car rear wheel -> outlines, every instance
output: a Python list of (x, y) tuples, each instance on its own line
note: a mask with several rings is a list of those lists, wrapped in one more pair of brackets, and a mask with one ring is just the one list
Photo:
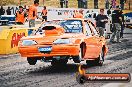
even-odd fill
[(95, 61), (93, 60), (86, 60), (87, 65), (89, 66), (93, 66), (95, 63)]
[(104, 50), (102, 48), (100, 55), (99, 53), (99, 57), (95, 60), (86, 60), (86, 62), (88, 66), (92, 66), (97, 65), (102, 66), (104, 61)]
[(58, 59), (53, 59), (51, 63), (52, 66), (65, 66), (67, 64), (68, 60), (67, 59), (65, 60), (66, 59), (56, 60)]
[(35, 58), (27, 57), (27, 60), (30, 65), (35, 65), (37, 61), (37, 59)]
[(76, 56), (73, 57), (73, 61), (76, 63), (80, 63), (81, 62), (83, 57), (84, 57), (86, 49), (86, 44), (82, 44), (80, 47), (79, 54), (80, 55)]

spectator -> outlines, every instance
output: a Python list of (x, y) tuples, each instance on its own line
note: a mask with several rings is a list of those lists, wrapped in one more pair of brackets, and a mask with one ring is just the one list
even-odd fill
[(82, 1), (81, 0), (77, 0), (78, 2), (78, 8), (81, 8), (81, 3)]
[(60, 5), (62, 9), (64, 6), (64, 0), (60, 0)]
[(11, 10), (9, 6), (8, 9), (6, 11), (7, 15), (11, 15)]
[(29, 7), (29, 12), (28, 16), (29, 22), (29, 27), (35, 27), (35, 19), (38, 18), (37, 12), (37, 8), (36, 8), (39, 4), (39, 0), (34, 0), (34, 4), (30, 6)]
[(11, 9), (13, 14), (15, 15), (16, 14), (13, 6)]
[(47, 11), (46, 6), (44, 6), (44, 10), (43, 8), (41, 15), (42, 13), (42, 16), (43, 20), (41, 21), (47, 21)]
[(104, 36), (105, 26), (105, 25), (108, 21), (108, 17), (105, 15), (104, 14), (104, 9), (100, 9), (100, 14), (97, 15), (95, 19), (96, 21), (96, 25), (99, 32), (100, 37), (101, 36)]
[(125, 27), (125, 23), (124, 16), (122, 13), (123, 13), (121, 9), (122, 19), (121, 28), (120, 37), (121, 38), (123, 38), (123, 32)]
[(17, 11), (16, 16), (16, 24), (24, 24), (25, 20), (26, 14), (24, 11), (22, 6), (19, 6), (19, 11)]
[(116, 8), (116, 0), (111, 0), (111, 2), (112, 8)]
[(68, 8), (68, 0), (65, 0), (65, 7)]
[(83, 8), (85, 8), (86, 10), (87, 6), (87, 0), (83, 0)]
[(98, 9), (98, 0), (94, 0), (94, 9)]
[(105, 8), (108, 9), (109, 9), (109, 3), (110, 5), (109, 0), (105, 0)]
[(86, 0), (77, 0), (78, 2), (78, 8), (84, 8), (86, 4)]
[(116, 8), (112, 13), (112, 23), (114, 27), (112, 31), (113, 31), (112, 34), (111, 39), (110, 37), (110, 42), (115, 43), (116, 41), (114, 41), (115, 35), (117, 37), (117, 42), (119, 43), (120, 42), (119, 38), (120, 38), (121, 24), (122, 20), (122, 15), (120, 11), (119, 6), (116, 6)]
[(3, 15), (4, 15), (5, 11), (3, 8), (3, 6), (1, 6), (0, 11), (0, 16)]
[(124, 9), (124, 5), (126, 1), (127, 0), (120, 0), (120, 4), (122, 11)]

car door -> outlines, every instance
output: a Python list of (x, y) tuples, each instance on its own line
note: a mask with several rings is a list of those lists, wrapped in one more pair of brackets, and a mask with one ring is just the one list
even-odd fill
[(99, 41), (97, 37), (98, 34), (95, 34), (92, 28), (92, 24), (91, 26), (88, 22), (85, 22), (84, 26), (86, 30), (86, 37), (84, 41), (85, 41), (86, 45), (86, 52), (84, 58), (85, 59), (90, 59), (93, 58), (91, 59), (96, 58), (100, 55), (99, 54), (100, 50), (99, 52), (100, 48), (99, 45)]
[(104, 37), (100, 37), (98, 33), (96, 28), (95, 28), (93, 23), (91, 22), (90, 21), (89, 25), (91, 28), (92, 29), (94, 38), (96, 39), (98, 43), (98, 47), (101, 48), (102, 48), (102, 40), (103, 42), (105, 38)]
[(105, 37), (100, 37), (95, 27), (94, 28), (94, 24), (91, 22), (89, 22), (89, 26), (90, 26), (93, 32), (93, 37), (97, 44), (96, 43), (97, 49), (98, 49), (96, 53), (98, 53), (96, 55), (98, 56), (100, 53), (102, 49), (102, 41), (105, 41), (103, 40), (104, 38)]

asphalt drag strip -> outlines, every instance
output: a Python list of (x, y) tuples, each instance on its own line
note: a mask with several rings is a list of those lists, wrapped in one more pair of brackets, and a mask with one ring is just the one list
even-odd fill
[[(10, 55), (0, 56), (0, 87), (102, 87), (100, 86), (106, 87), (110, 84), (111, 84), (114, 86), (112, 87), (116, 87), (117, 84), (115, 83), (114, 85), (112, 83), (97, 82), (95, 84), (94, 82), (86, 83), (82, 85), (78, 84), (76, 80), (76, 73), (78, 70), (78, 68), (79, 64), (75, 64), (72, 60), (68, 61), (68, 62), (67, 66), (63, 67), (61, 66), (58, 68), (56, 68), (52, 67), (50, 63), (46, 63), (38, 61), (36, 65), (33, 66), (29, 65), (25, 58), (21, 58), (19, 54), (14, 54), (16, 55)], [(87, 66), (87, 72), (90, 73), (132, 73), (132, 34), (125, 34), (124, 38), (120, 41), (123, 41), (120, 43), (110, 44), (108, 45), (109, 49), (109, 51), (105, 59), (104, 65), (102, 66)], [(124, 86), (120, 86), (122, 87), (131, 87), (132, 84), (130, 83), (126, 83), (125, 85), (121, 83), (118, 84), (119, 85), (120, 84)], [(81, 64), (83, 64), (85, 67), (86, 65), (85, 61), (84, 60)]]

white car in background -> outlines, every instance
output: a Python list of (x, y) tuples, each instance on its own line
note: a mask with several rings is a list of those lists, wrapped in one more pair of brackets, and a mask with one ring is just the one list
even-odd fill
[(125, 20), (125, 24), (127, 28), (131, 28), (132, 30), (132, 17), (126, 17)]

